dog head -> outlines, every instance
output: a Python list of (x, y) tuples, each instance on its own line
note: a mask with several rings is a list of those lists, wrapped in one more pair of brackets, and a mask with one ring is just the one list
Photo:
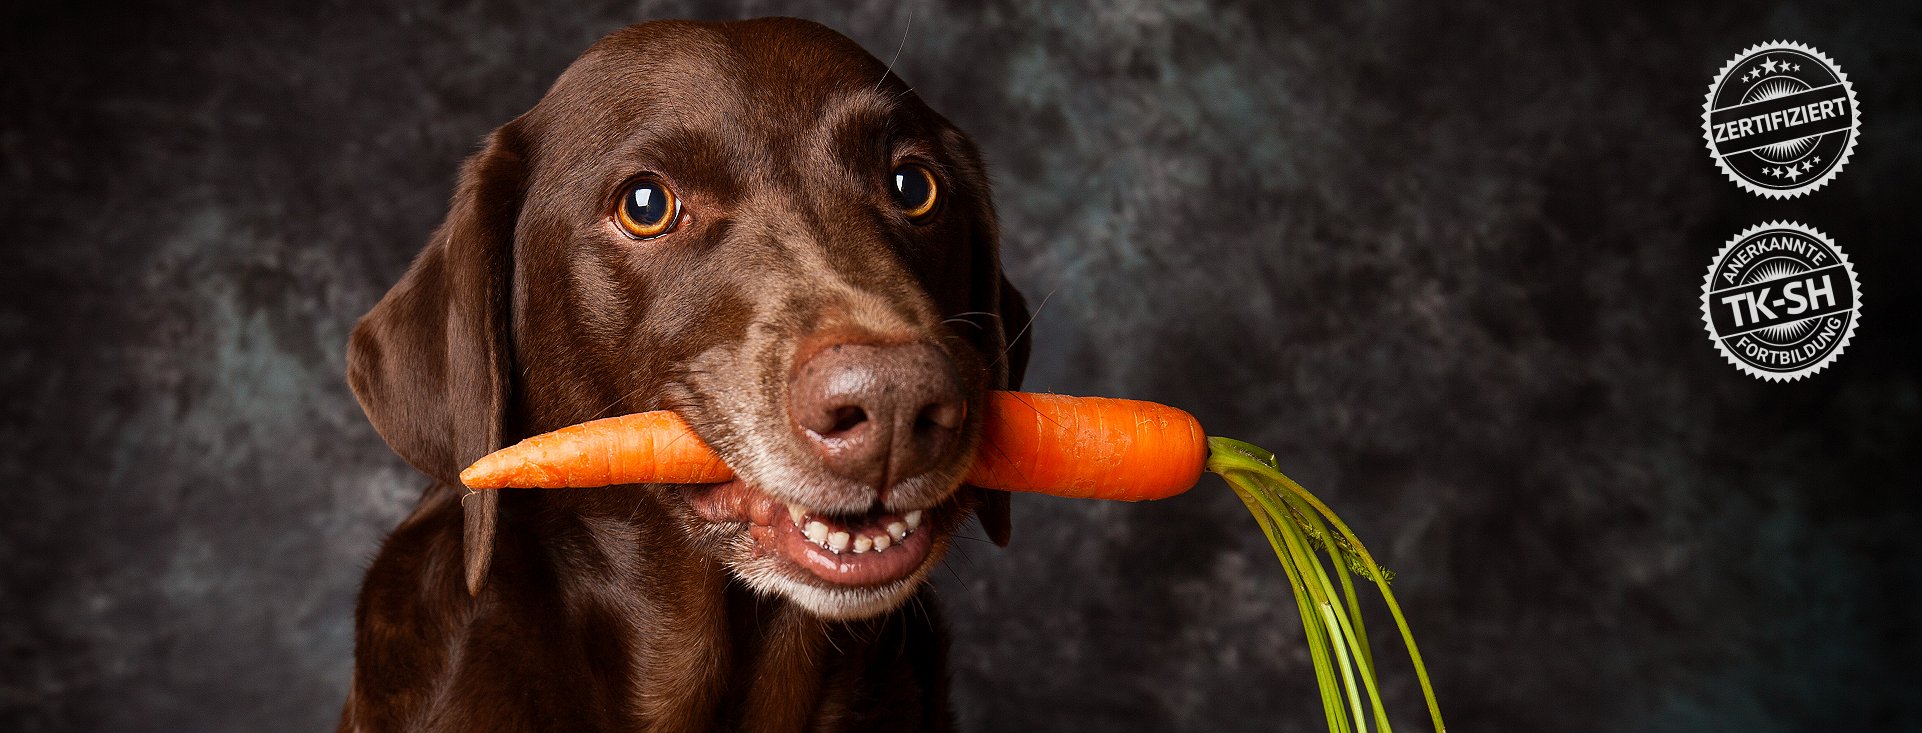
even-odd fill
[[(519, 438), (600, 417), (656, 409), (676, 409), (735, 471), (736, 481), (702, 487), (582, 490), (624, 495), (620, 508), (670, 523), (695, 548), (749, 585), (835, 619), (888, 611), (914, 591), (971, 511), (999, 544), (1008, 533), (1007, 495), (962, 486), (988, 390), (1016, 386), (1027, 355), (1010, 337), (1027, 322), (1025, 305), (999, 269), (997, 228), (986, 176), (974, 143), (857, 44), (817, 24), (789, 18), (731, 23), (653, 22), (624, 29), (598, 42), (568, 69), (533, 109), (495, 131), (464, 167), (447, 217), (405, 276), (357, 326), (349, 346), (349, 381), (374, 426), (402, 458), (449, 486), (464, 465)], [(477, 593), (491, 558), (499, 495), (489, 491), (465, 499), (467, 583)]]

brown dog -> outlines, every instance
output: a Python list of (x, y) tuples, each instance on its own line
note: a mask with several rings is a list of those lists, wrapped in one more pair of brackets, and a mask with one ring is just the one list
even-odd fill
[[(989, 186), (973, 143), (855, 43), (815, 23), (770, 19), (722, 24), (655, 22), (624, 29), (590, 47), (532, 110), (496, 130), (464, 167), (448, 216), (407, 274), (358, 325), (349, 347), (349, 379), (370, 420), (395, 451), (438, 482), (380, 548), (359, 598), (355, 673), (340, 727), (344, 731), (920, 730), (949, 728), (942, 626), (923, 584), (956, 528), (973, 512), (998, 544), (1008, 536), (1007, 495), (961, 486), (987, 392), (1018, 379), (1026, 358), (1005, 329), (1026, 323), (1025, 305), (1000, 273)], [(725, 485), (552, 491), (520, 490), (464, 495), (454, 477), (471, 460), (528, 435), (604, 416), (675, 408), (741, 477)]]

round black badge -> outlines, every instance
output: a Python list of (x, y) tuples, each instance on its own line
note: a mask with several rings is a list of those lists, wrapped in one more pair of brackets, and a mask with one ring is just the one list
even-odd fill
[(1724, 246), (1709, 266), (1701, 306), (1709, 336), (1728, 361), (1749, 374), (1771, 381), (1788, 381), (1819, 372), (1844, 351), (1860, 318), (1861, 291), (1848, 257), (1823, 234), (1805, 225), (1788, 222), (1771, 222), (1747, 229)]
[(1819, 188), (1840, 172), (1854, 148), (1860, 127), (1859, 112), (1850, 83), (1836, 64), (1814, 48), (1791, 42), (1774, 42), (1751, 47), (1733, 58), (1712, 81), (1705, 106), (1704, 127), (1711, 154), (1730, 179), (1749, 191), (1771, 198), (1791, 198)]

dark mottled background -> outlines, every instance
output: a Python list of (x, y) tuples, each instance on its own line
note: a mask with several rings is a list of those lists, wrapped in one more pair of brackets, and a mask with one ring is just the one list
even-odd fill
[[(1918, 167), (1922, 162), (1922, 7), (1898, 3), (1626, 6), (1615, 3), (1112, 3), (1051, 7), (1009, 3), (608, 3), (406, 2), (352, 6), (308, 0), (84, 8), (25, 2), (0, 11), (0, 381), (0, 477), (0, 729), (234, 731), (330, 729), (349, 676), (352, 593), (378, 538), (404, 514), (422, 482), (372, 433), (342, 382), (346, 330), (393, 281), (441, 215), (458, 162), (485, 132), (530, 106), (571, 58), (600, 35), (641, 18), (800, 14), (835, 26), (885, 58), (914, 19), (897, 67), (929, 102), (975, 134), (995, 171), (1011, 273), (1038, 304), (1032, 388), (1152, 398), (1190, 407), (1215, 431), (1273, 447), (1296, 477), (1334, 502), (1394, 569), (1453, 728), (1464, 731), (1781, 731), (1922, 729), (1918, 513)], [(956, 690), (970, 730), (1317, 730), (1322, 724), (1284, 578), (1251, 521), (1228, 491), (1210, 489), (1148, 506), (1022, 498), (1012, 548), (966, 542), (938, 583), (956, 630)], [(1799, 219), (1831, 233), (1854, 259), (1866, 294), (1862, 329), (1834, 367), (1804, 382), (1767, 385), (1722, 363), (1699, 325), (1698, 287), (1711, 254), (1739, 229), (1773, 218)], [(1740, 48), (1779, 37), (1815, 44), (1843, 64), (1865, 109), (1863, 141), (1837, 182), (1807, 198), (1765, 202), (1720, 177), (1705, 152), (1698, 117), (1708, 78)], [(1388, 667), (1397, 721), (1419, 730), (1421, 710), (1406, 668)]]

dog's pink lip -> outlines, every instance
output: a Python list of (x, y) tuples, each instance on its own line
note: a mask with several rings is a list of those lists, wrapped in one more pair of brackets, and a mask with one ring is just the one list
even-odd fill
[[(749, 530), (761, 547), (770, 547), (790, 562), (801, 567), (820, 580), (837, 585), (863, 587), (883, 585), (907, 577), (922, 565), (931, 550), (933, 532), (926, 527), (908, 534), (885, 551), (854, 552), (851, 548), (836, 553), (809, 540), (799, 526), (780, 516), (771, 526), (755, 525)], [(830, 529), (841, 531), (839, 525), (829, 524)], [(886, 520), (878, 523), (885, 528)]]
[(710, 523), (747, 522), (757, 552), (777, 555), (820, 581), (837, 586), (860, 587), (881, 586), (910, 576), (924, 564), (931, 551), (939, 506), (925, 510), (919, 527), (898, 540), (886, 550), (857, 553), (851, 548), (836, 553), (806, 538), (803, 528), (810, 521), (820, 521), (832, 531), (871, 535), (885, 533), (888, 524), (905, 521), (900, 514), (876, 512), (852, 518), (806, 514), (798, 524), (791, 520), (786, 503), (738, 479), (696, 489), (691, 497), (695, 512)]

